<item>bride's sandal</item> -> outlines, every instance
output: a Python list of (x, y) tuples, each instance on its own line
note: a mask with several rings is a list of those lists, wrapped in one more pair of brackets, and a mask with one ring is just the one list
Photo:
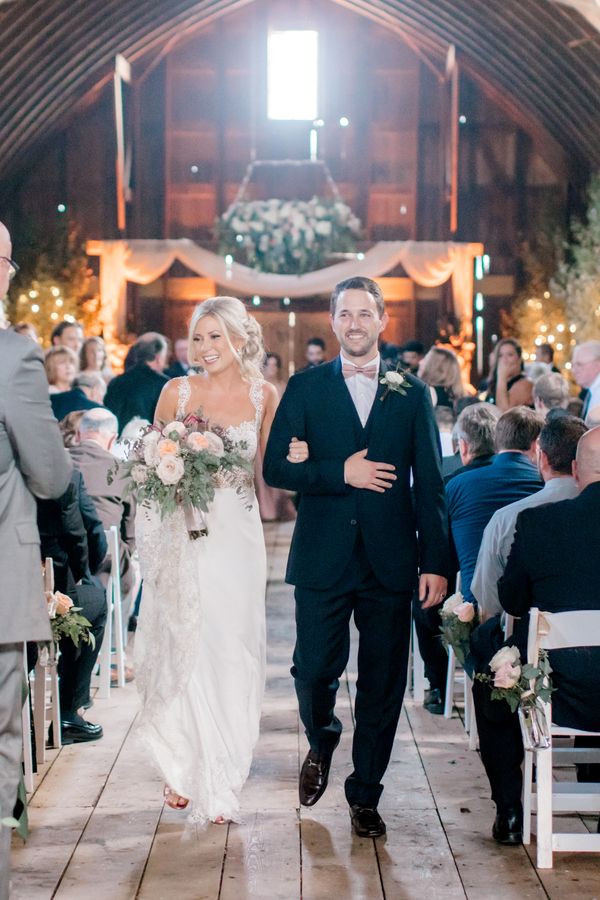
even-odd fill
[(189, 800), (181, 796), (165, 785), (163, 795), (166, 804), (172, 809), (183, 810), (188, 806)]
[(229, 824), (231, 820), (228, 819), (221, 815), (211, 820), (213, 824), (220, 825), (225, 825)]

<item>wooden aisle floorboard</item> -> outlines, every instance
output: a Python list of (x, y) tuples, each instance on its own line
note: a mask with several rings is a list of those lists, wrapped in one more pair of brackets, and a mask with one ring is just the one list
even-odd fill
[[(209, 827), (190, 834), (183, 814), (162, 806), (162, 782), (150, 765), (135, 735), (136, 685), (112, 691), (109, 701), (96, 701), (88, 717), (103, 724), (105, 736), (100, 742), (53, 751), (38, 776), (30, 807), (31, 837), (26, 845), (14, 840), (14, 888), (11, 900), (232, 900), (493, 900), (600, 900), (600, 857), (583, 854), (556, 855), (554, 871), (536, 872), (534, 842), (530, 849), (497, 847), (490, 835), (494, 812), (479, 754), (468, 750), (461, 720), (431, 716), (408, 697), (397, 733), (380, 808), (389, 828), (386, 840), (359, 840), (352, 835), (342, 786), (351, 769), (352, 712), (356, 675), (356, 642), (340, 690), (337, 710), (345, 730), (334, 758), (329, 789), (314, 809), (299, 808), (296, 779), (308, 745), (298, 720), (296, 700), (289, 670), (294, 637), (292, 589), (283, 583), (291, 525), (268, 525), (264, 527), (269, 551), (268, 634), (268, 680), (260, 735), (250, 776), (242, 795), (243, 823)], [(586, 826), (578, 817), (563, 818), (567, 828), (581, 830)]]

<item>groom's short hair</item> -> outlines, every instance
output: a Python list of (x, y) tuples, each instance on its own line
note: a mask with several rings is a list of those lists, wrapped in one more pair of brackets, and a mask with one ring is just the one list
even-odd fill
[(334, 317), (338, 298), (344, 291), (353, 289), (360, 290), (370, 293), (374, 298), (380, 318), (384, 315), (385, 309), (384, 297), (381, 289), (378, 283), (372, 279), (362, 276), (356, 276), (344, 280), (338, 283), (333, 290), (330, 301), (330, 313)]

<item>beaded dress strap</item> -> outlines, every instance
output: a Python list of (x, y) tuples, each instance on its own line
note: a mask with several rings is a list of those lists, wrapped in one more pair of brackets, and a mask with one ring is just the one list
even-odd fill
[(252, 380), (250, 391), (250, 398), (256, 410), (255, 422), (257, 433), (260, 432), (262, 422), (263, 408), (263, 388), (265, 381), (261, 379)]
[(178, 402), (177, 406), (176, 419), (182, 421), (186, 416), (186, 408), (191, 396), (191, 386), (189, 376), (184, 376), (179, 379), (178, 386)]

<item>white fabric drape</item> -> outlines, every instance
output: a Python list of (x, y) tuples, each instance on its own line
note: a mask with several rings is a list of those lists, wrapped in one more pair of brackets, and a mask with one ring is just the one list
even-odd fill
[(474, 257), (483, 253), (483, 245), (476, 243), (428, 242), (403, 241), (378, 243), (364, 253), (364, 258), (341, 262), (300, 276), (263, 273), (237, 263), (227, 266), (224, 257), (202, 248), (189, 239), (166, 240), (89, 241), (87, 253), (100, 257), (100, 272), (101, 316), (105, 337), (110, 338), (125, 335), (126, 283), (148, 284), (156, 280), (168, 270), (175, 260), (179, 260), (191, 270), (244, 295), (297, 298), (330, 292), (338, 281), (356, 275), (379, 277), (400, 264), (417, 284), (429, 287), (438, 286), (452, 278), (455, 313), (460, 319), (471, 321)]

